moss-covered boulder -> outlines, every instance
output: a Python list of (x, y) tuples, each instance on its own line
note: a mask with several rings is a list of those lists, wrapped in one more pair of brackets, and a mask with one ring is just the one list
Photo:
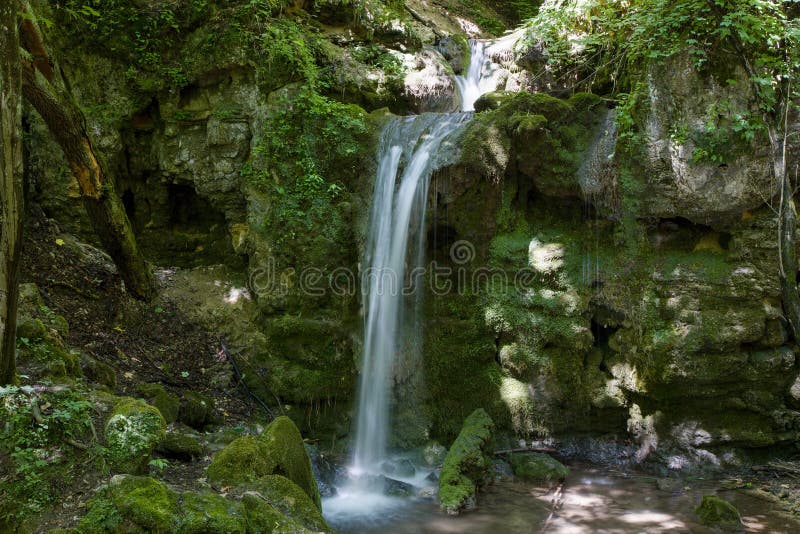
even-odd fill
[(280, 472), (301, 488), (319, 509), (321, 504), (317, 483), (313, 474), (310, 458), (305, 448), (299, 429), (288, 417), (282, 416), (273, 421), (259, 438), (263, 442), (267, 444), (270, 453), (276, 464), (276, 469), (272, 472)]
[(215, 456), (208, 469), (208, 480), (217, 487), (234, 486), (255, 481), (264, 476), (279, 473), (284, 475), (301, 488), (318, 508), (322, 507), (316, 481), (313, 475), (310, 459), (305, 449), (299, 430), (288, 417), (279, 417), (268, 426), (262, 435), (257, 438), (250, 436), (245, 436), (232, 442)]
[(278, 475), (268, 475), (254, 482), (238, 487), (236, 493), (256, 495), (268, 504), (293, 520), (314, 531), (330, 531), (331, 529), (323, 517), (319, 508), (299, 486), (284, 476)]
[(85, 534), (98, 534), (111, 532), (140, 533), (178, 533), (181, 521), (178, 503), (178, 495), (163, 483), (148, 477), (122, 475), (113, 477), (110, 484), (94, 499), (89, 504), (88, 512), (79, 525), (79, 530)]
[(281, 473), (303, 489), (315, 505), (320, 508), (321, 504), (316, 480), (311, 469), (311, 460), (308, 456), (300, 432), (289, 417), (277, 417), (264, 431), (259, 437), (245, 436), (233, 441), (216, 455), (208, 467), (208, 479), (215, 487), (234, 486), (255, 481), (262, 477), (276, 473)]
[(515, 455), (511, 456), (511, 465), (515, 476), (524, 480), (535, 482), (550, 482), (563, 480), (569, 474), (569, 469), (558, 461), (546, 454), (532, 453), (533, 454)]
[(742, 529), (741, 517), (736, 507), (728, 501), (713, 495), (707, 495), (703, 497), (701, 504), (694, 510), (704, 525), (720, 528), (725, 531), (736, 531)]
[(476, 490), (490, 480), (492, 467), (493, 443), (492, 433), (495, 425), (489, 415), (482, 409), (477, 409), (465, 419), (461, 432), (453, 443), (444, 461), (440, 476), (439, 487), (440, 507), (450, 514), (457, 514), (462, 510), (474, 507)]
[(204, 493), (188, 493), (183, 495), (181, 508), (183, 515), (183, 519), (180, 533), (185, 534), (244, 534), (247, 530), (243, 507), (241, 503), (226, 498), (214, 493), (208, 492)]
[(109, 459), (113, 469), (118, 472), (139, 473), (143, 471), (154, 448), (164, 439), (166, 432), (166, 422), (158, 409), (139, 400), (131, 398), (123, 398), (116, 405), (105, 426), (105, 434), (106, 444), (109, 454)]
[(188, 461), (201, 456), (203, 452), (203, 446), (196, 438), (188, 433), (178, 430), (168, 430), (164, 439), (158, 446), (158, 450), (167, 456), (178, 459)]
[(180, 404), (180, 400), (177, 395), (168, 392), (161, 384), (152, 383), (138, 384), (135, 391), (149, 402), (148, 403), (156, 407), (162, 415), (167, 423), (172, 423), (176, 421), (178, 417)]
[(244, 436), (233, 441), (218, 453), (214, 457), (207, 471), (208, 482), (218, 488), (234, 486), (245, 483), (254, 481), (263, 476), (271, 474), (275, 466), (268, 449), (267, 445), (254, 436)]
[(22, 316), (18, 322), (17, 327), (16, 336), (18, 339), (37, 340), (42, 339), (46, 333), (46, 329), (41, 320), (33, 318)]
[(247, 531), (249, 533), (296, 534), (313, 534), (315, 532), (305, 527), (299, 522), (282, 514), (279, 510), (268, 503), (258, 493), (247, 493), (241, 498), (246, 520)]
[(112, 366), (83, 354), (80, 358), (80, 364), (84, 377), (88, 379), (92, 382), (113, 391), (116, 386), (117, 377), (116, 372)]
[(178, 420), (193, 428), (201, 429), (212, 421), (214, 410), (214, 402), (212, 398), (194, 391), (185, 391), (180, 401), (180, 407), (178, 416)]

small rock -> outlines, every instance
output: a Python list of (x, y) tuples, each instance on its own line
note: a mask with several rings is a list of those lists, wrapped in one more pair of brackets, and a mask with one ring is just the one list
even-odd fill
[(559, 481), (565, 479), (569, 472), (569, 469), (553, 458), (548, 455), (539, 453), (530, 453), (532, 454), (517, 455), (511, 456), (511, 465), (516, 476), (524, 480), (539, 482), (550, 482)]
[(704, 496), (700, 505), (695, 511), (704, 525), (720, 528), (724, 531), (739, 531), (743, 528), (739, 512), (735, 506), (729, 502), (716, 496), (710, 495)]

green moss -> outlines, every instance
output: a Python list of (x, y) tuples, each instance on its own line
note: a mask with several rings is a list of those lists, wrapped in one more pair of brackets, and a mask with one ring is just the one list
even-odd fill
[(453, 443), (444, 461), (440, 476), (439, 487), (440, 506), (449, 513), (455, 514), (469, 505), (479, 487), (485, 484), (491, 475), (493, 449), (494, 445), (493, 438), (494, 422), (483, 409), (477, 409), (465, 419), (461, 432)]
[(319, 508), (321, 503), (316, 481), (312, 472), (310, 459), (305, 449), (299, 430), (288, 417), (283, 416), (274, 420), (257, 439), (248, 435), (235, 440), (216, 455), (208, 468), (208, 480), (217, 487), (234, 486), (249, 482), (253, 482), (264, 476), (277, 473), (283, 474), (304, 490), (315, 505)]
[(246, 520), (247, 528), (247, 532), (260, 533), (285, 534), (312, 534), (311, 530), (307, 529), (299, 522), (284, 515), (277, 509), (268, 503), (257, 494), (245, 494), (242, 499)]
[(183, 495), (181, 508), (183, 515), (182, 525), (180, 530), (181, 534), (244, 534), (246, 530), (244, 511), (242, 504), (225, 498), (215, 493), (188, 493)]
[(273, 472), (280, 472), (305, 491), (317, 508), (322, 508), (317, 484), (312, 471), (310, 459), (303, 443), (302, 437), (297, 427), (288, 417), (282, 416), (273, 421), (258, 439), (265, 444), (275, 465)]
[(551, 482), (563, 480), (569, 473), (568, 468), (547, 454), (531, 453), (533, 454), (515, 455), (511, 456), (511, 464), (515, 475), (524, 480), (536, 482)]
[(105, 435), (109, 461), (114, 469), (118, 472), (138, 473), (144, 470), (151, 453), (158, 443), (165, 438), (166, 422), (158, 409), (143, 402), (132, 398), (125, 398), (118, 402), (105, 426)]
[(159, 446), (160, 450), (171, 456), (188, 460), (201, 456), (203, 452), (203, 448), (198, 440), (184, 433), (176, 431), (168, 431), (165, 438)]
[(214, 457), (208, 468), (208, 479), (211, 484), (217, 487), (235, 486), (244, 483), (253, 481), (272, 472), (276, 464), (271, 460), (267, 445), (257, 438), (250, 436), (244, 436), (233, 441), (218, 453)]
[(424, 366), (426, 389), (426, 408), (433, 425), (431, 431), (432, 436), (451, 442), (460, 431), (462, 422), (473, 410), (482, 407), (499, 420), (506, 421), (507, 414), (499, 394), (502, 378), (502, 371), (494, 360), (496, 349), (492, 334), (482, 323), (476, 298), (470, 295), (453, 294), (427, 300), (425, 315), (430, 319), (425, 328), (425, 351)]
[(163, 483), (148, 477), (120, 476), (114, 478), (109, 486), (97, 497), (90, 502), (87, 514), (80, 522), (79, 529), (87, 534), (111, 532), (171, 534), (178, 531), (181, 519), (178, 504), (178, 496)]
[(735, 506), (727, 501), (716, 496), (710, 495), (704, 496), (700, 505), (694, 510), (704, 525), (726, 529), (741, 529), (741, 518), (739, 512)]
[(280, 475), (269, 475), (259, 479), (255, 482), (239, 487), (237, 491), (256, 494), (268, 504), (295, 521), (314, 531), (327, 531), (331, 530), (322, 515), (319, 506), (312, 501), (303, 489), (287, 478)]
[(194, 391), (185, 391), (182, 396), (178, 418), (182, 422), (196, 429), (201, 429), (213, 420), (214, 406), (214, 402), (212, 398)]
[(104, 386), (110, 390), (113, 391), (116, 386), (116, 372), (113, 367), (105, 363), (90, 357), (83, 355), (81, 358), (81, 366), (83, 370), (85, 378), (86, 378), (99, 385)]
[(16, 334), (17, 338), (24, 338), (30, 340), (40, 340), (46, 335), (46, 329), (41, 320), (22, 316), (18, 322)]
[(153, 383), (138, 384), (135, 391), (141, 395), (151, 404), (157, 408), (164, 418), (167, 423), (172, 423), (176, 421), (178, 417), (179, 407), (179, 398), (175, 395), (166, 391), (161, 384)]

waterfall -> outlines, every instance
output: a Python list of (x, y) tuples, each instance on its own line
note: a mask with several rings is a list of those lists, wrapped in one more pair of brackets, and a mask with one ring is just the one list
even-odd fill
[(455, 80), (462, 99), (462, 112), (469, 112), (474, 111), (474, 105), (480, 96), (489, 92), (502, 89), (501, 84), (503, 73), (507, 72), (497, 61), (509, 62), (513, 57), (513, 49), (522, 34), (518, 31), (492, 41), (470, 40), (469, 44), (470, 50), (470, 62), (466, 75), (455, 76)]
[(353, 468), (356, 473), (378, 471), (380, 461), (385, 459), (389, 418), (389, 400), (392, 388), (392, 366), (401, 344), (399, 337), (402, 330), (404, 304), (415, 305), (423, 259), (426, 202), (430, 176), (435, 169), (449, 162), (457, 151), (448, 143), (471, 117), (467, 114), (458, 113), (444, 115), (430, 114), (392, 119), (384, 130), (379, 147), (379, 164), (375, 182), (362, 285), (365, 313), (364, 354), (360, 385)]
[(470, 61), (468, 70), (466, 76), (456, 76), (455, 80), (462, 99), (462, 112), (467, 112), (474, 111), (474, 105), (477, 99), (488, 90), (481, 88), (482, 74), (484, 69), (484, 65), (488, 62), (487, 53), (487, 42), (476, 40), (470, 40)]
[(377, 167), (362, 274), (362, 290), (364, 313), (363, 359), (360, 375), (353, 455), (347, 480), (337, 487), (337, 494), (325, 500), (324, 508), (328, 519), (342, 522), (386, 518), (387, 511), (403, 506), (403, 500), (386, 494), (387, 474), (395, 481), (416, 486), (426, 484), (425, 477), (430, 473), (416, 468), (414, 477), (404, 478), (386, 469), (390, 422), (390, 406), (393, 393), (394, 373), (400, 354), (412, 354), (419, 349), (421, 333), (418, 319), (422, 284), (426, 279), (424, 275), (425, 219), (430, 178), (437, 169), (456, 163), (460, 150), (455, 144), (473, 115), (474, 103), (482, 94), (495, 89), (499, 66), (492, 63), (490, 53), (497, 57), (496, 43), (509, 41), (505, 39), (493, 42), (472, 40), (470, 67), (466, 76), (456, 79), (462, 97), (464, 113), (426, 113), (416, 116), (389, 118), (383, 130), (378, 147)]

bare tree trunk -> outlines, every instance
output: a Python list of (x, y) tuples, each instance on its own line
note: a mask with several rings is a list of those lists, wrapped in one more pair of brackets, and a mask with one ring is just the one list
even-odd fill
[(47, 55), (38, 27), (30, 16), (22, 24), (22, 42), (30, 55), (22, 60), (23, 93), (26, 100), (35, 108), (62, 149), (73, 174), (78, 182), (87, 212), (94, 228), (103, 246), (115, 262), (129, 292), (138, 298), (148, 300), (154, 295), (154, 283), (151, 269), (140, 252), (128, 217), (120, 198), (115, 191), (113, 176), (108, 174), (100, 158), (93, 148), (87, 131), (85, 118), (62, 83), (57, 79), (51, 58)]
[(21, 109), (21, 78), (19, 54), (19, 39), (16, 19), (19, 6), (17, 0), (8, 0), (0, 4), (0, 385), (10, 384), (15, 380), (16, 366), (16, 330), (19, 284), (19, 272), (22, 236), (22, 219), (24, 211), (23, 182)]
[(769, 127), (768, 131), (772, 150), (773, 172), (779, 188), (779, 257), (780, 277), (784, 314), (789, 324), (790, 333), (795, 341), (800, 341), (800, 295), (797, 284), (798, 264), (796, 250), (797, 213), (793, 197), (793, 188), (787, 172), (786, 163), (786, 145), (788, 130), (784, 129), (783, 136), (774, 129)]

